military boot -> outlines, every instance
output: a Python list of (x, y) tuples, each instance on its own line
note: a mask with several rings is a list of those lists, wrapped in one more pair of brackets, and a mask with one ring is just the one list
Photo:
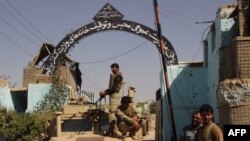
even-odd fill
[(102, 135), (105, 136), (112, 136), (111, 133), (111, 129), (109, 129)]
[(130, 132), (129, 135), (132, 139), (133, 140), (137, 140), (137, 137), (134, 132)]
[(121, 137), (123, 135), (118, 129), (117, 125), (114, 125), (113, 132), (115, 137), (116, 136)]

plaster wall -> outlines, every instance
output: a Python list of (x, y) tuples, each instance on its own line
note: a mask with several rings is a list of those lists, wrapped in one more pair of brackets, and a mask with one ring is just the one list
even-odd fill
[(14, 105), (12, 101), (11, 93), (10, 92), (10, 88), (8, 87), (0, 87), (0, 105), (10, 110), (14, 110)]
[[(207, 103), (215, 106), (215, 101), (208, 95), (208, 91), (206, 83), (207, 81), (207, 68), (203, 67), (188, 67), (184, 65), (177, 65), (175, 66), (168, 66), (168, 75), (170, 87), (170, 92), (172, 103), (177, 136), (178, 140), (182, 129), (185, 125), (189, 124), (192, 112), (199, 109), (201, 105)], [(159, 120), (161, 121), (162, 131), (164, 133), (162, 137), (156, 137), (165, 141), (171, 141), (171, 127), (168, 103), (168, 99), (166, 94), (166, 90), (164, 90), (164, 83), (161, 78), (161, 85), (162, 83), (161, 92), (161, 102), (160, 107), (162, 108), (159, 114), (162, 119), (157, 118), (157, 123), (160, 124)], [(156, 132), (161, 132), (160, 130)], [(156, 110), (159, 112), (159, 109)], [(159, 104), (159, 100), (157, 103)]]
[[(209, 101), (213, 102), (211, 103), (215, 111), (216, 115), (218, 115), (218, 113), (216, 93), (219, 83), (219, 77), (220, 79), (219, 73), (220, 53), (220, 49), (223, 47), (231, 47), (232, 43), (232, 39), (234, 34), (233, 32), (235, 31), (234, 27), (235, 23), (234, 19), (230, 17), (230, 16), (233, 11), (235, 7), (230, 7), (225, 6), (218, 9), (217, 14), (214, 25), (213, 25), (208, 33), (206, 38), (207, 42), (207, 49), (206, 51), (208, 56), (206, 61), (204, 62), (207, 62), (207, 81), (205, 82), (208, 96), (208, 101)], [(215, 120), (218, 121), (219, 117), (215, 115)], [(227, 60), (230, 61), (232, 60)]]
[(207, 103), (213, 105), (215, 104), (213, 100), (211, 102), (211, 98), (209, 94), (208, 96), (208, 90), (206, 86), (207, 77), (207, 72), (206, 68), (200, 67), (194, 67), (194, 68), (182, 66), (170, 66), (172, 67), (168, 67), (168, 71), (170, 87), (171, 96), (173, 105), (177, 136), (179, 138), (180, 133), (183, 127), (188, 124), (190, 123), (190, 119), (192, 112), (199, 109), (201, 105)]
[(28, 87), (28, 94), (27, 98), (28, 96), (27, 100), (28, 104), (27, 102), (27, 108), (26, 112), (32, 112), (38, 101), (39, 102), (41, 99), (42, 101), (43, 96), (48, 93), (51, 86), (50, 84), (29, 84)]

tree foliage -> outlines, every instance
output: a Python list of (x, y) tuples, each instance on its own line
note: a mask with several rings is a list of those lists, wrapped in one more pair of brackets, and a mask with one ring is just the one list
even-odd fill
[(152, 101), (154, 102), (151, 102), (149, 106), (150, 112), (150, 113), (154, 114), (152, 113), (156, 113), (156, 101)]
[(69, 94), (69, 88), (64, 84), (62, 79), (60, 77), (59, 73), (56, 73), (52, 75), (52, 82), (51, 87), (48, 93), (44, 95), (44, 96), (37, 104), (34, 111), (31, 113), (19, 113), (13, 110), (8, 110), (2, 106), (0, 104), (0, 134), (2, 134), (7, 141), (34, 141), (37, 137), (37, 139), (46, 137), (45, 136), (45, 126), (47, 122), (47, 121), (52, 119), (55, 111), (60, 111), (63, 106), (66, 102)]
[(32, 141), (36, 138), (40, 138), (45, 135), (44, 134), (44, 126), (48, 119), (51, 118), (51, 113), (45, 113), (41, 114), (37, 113), (18, 113), (13, 110), (8, 110), (0, 105), (0, 132), (4, 137), (7, 141)]
[(69, 95), (69, 88), (64, 84), (62, 79), (60, 78), (60, 74), (58, 73), (54, 73), (56, 74), (52, 75), (52, 83), (51, 87), (49, 91), (49, 93), (45, 94), (42, 100), (38, 102), (37, 106), (35, 107), (37, 111), (43, 112), (46, 111), (51, 111), (55, 112), (56, 111), (60, 111), (64, 104), (66, 103), (68, 95)]

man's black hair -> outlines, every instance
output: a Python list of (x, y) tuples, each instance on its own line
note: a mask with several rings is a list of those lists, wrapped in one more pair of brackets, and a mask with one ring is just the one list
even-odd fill
[(192, 115), (194, 115), (200, 114), (200, 111), (196, 110), (198, 111), (194, 111), (193, 110)]
[(119, 67), (118, 63), (113, 63), (113, 65), (112, 63), (110, 67), (113, 68), (114, 67), (119, 68)]
[(212, 106), (211, 106), (208, 104), (203, 104), (200, 108), (200, 112), (211, 112), (213, 115), (213, 110)]
[(127, 104), (132, 103), (131, 97), (127, 96), (123, 96), (125, 97), (122, 97), (121, 102), (121, 104)]

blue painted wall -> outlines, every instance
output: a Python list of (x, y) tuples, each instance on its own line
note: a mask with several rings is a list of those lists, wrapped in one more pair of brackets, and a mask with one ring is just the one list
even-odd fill
[(18, 112), (29, 112), (33, 111), (38, 101), (42, 100), (43, 96), (48, 93), (51, 86), (51, 84), (29, 84), (28, 87), (28, 91), (26, 94), (25, 92), (19, 93), (12, 93), (10, 92), (10, 88), (6, 87), (0, 87), (0, 104), (8, 109), (10, 109), (14, 110)]
[(28, 95), (27, 104), (27, 108), (26, 112), (32, 112), (38, 101), (39, 102), (41, 99), (42, 101), (43, 96), (48, 93), (51, 86), (51, 84), (29, 84), (28, 87)]
[[(232, 43), (232, 37), (234, 37), (235, 28), (235, 23), (234, 19), (229, 16), (233, 12), (234, 8), (230, 8), (226, 9), (223, 8), (218, 10), (214, 25), (211, 25), (210, 31), (208, 33), (206, 39), (207, 43), (204, 47), (204, 67), (194, 67), (190, 68), (185, 66), (185, 64), (180, 64), (176, 66), (168, 66), (168, 74), (170, 86), (170, 91), (172, 100), (177, 136), (179, 141), (180, 132), (185, 125), (190, 123), (191, 119), (191, 113), (195, 110), (199, 110), (199, 107), (203, 104), (210, 104), (214, 109), (215, 122), (218, 123), (219, 121), (217, 105), (216, 91), (218, 86), (219, 80), (219, 70), (220, 48), (223, 47), (230, 46)], [(163, 86), (164, 82), (162, 81), (162, 96), (161, 100), (162, 106), (162, 115), (161, 119), (163, 122), (163, 130), (162, 141), (171, 141), (171, 125), (169, 121), (168, 108), (167, 100), (166, 91)], [(223, 14), (220, 12), (223, 11)], [(223, 15), (223, 18), (220, 16)]]
[(0, 87), (0, 104), (5, 107), (9, 110), (14, 110), (14, 105), (12, 101), (11, 93), (10, 92), (10, 88), (6, 87)]
[[(181, 131), (184, 126), (190, 123), (191, 115), (194, 110), (199, 110), (199, 108), (202, 104), (207, 103), (213, 103), (213, 101), (208, 101), (209, 97), (208, 92), (206, 85), (207, 77), (207, 69), (203, 67), (199, 67), (193, 68), (187, 67), (184, 65), (175, 65), (177, 66), (172, 66), (168, 67), (168, 72), (170, 88), (170, 91), (175, 121), (176, 131), (178, 139)], [(163, 137), (163, 141), (170, 141), (171, 139), (171, 125), (169, 119), (168, 102), (166, 92), (166, 90), (162, 89), (162, 105), (163, 125), (163, 129), (164, 133)]]
[(173, 103), (174, 113), (176, 124), (177, 135), (179, 135), (182, 128), (188, 123), (190, 123), (191, 115), (194, 110), (199, 110), (199, 108), (202, 104), (207, 103), (211, 103), (215, 104), (213, 102), (208, 100), (209, 98), (208, 91), (206, 85), (207, 78), (206, 76), (207, 72), (206, 68), (192, 68), (180, 66), (171, 66), (173, 67), (169, 67), (168, 71), (170, 83), (171, 84), (170, 89), (172, 99)]
[[(225, 47), (231, 47), (234, 35), (236, 34), (235, 25), (235, 21), (232, 16), (231, 18), (230, 16), (234, 9), (233, 7), (228, 8), (227, 7), (218, 9), (216, 19), (215, 17), (215, 22), (211, 29), (208, 33), (206, 39), (207, 43), (208, 43), (206, 47), (204, 48), (207, 48), (206, 52), (208, 56), (204, 62), (207, 62), (206, 66), (207, 68), (207, 80), (206, 84), (207, 84), (208, 95), (209, 101), (213, 101), (215, 102), (211, 103), (215, 111), (215, 114), (218, 115), (217, 103), (216, 92), (218, 87), (219, 81), (219, 70), (220, 52), (220, 48)], [(218, 122), (219, 118), (218, 116), (215, 116), (215, 121)]]

